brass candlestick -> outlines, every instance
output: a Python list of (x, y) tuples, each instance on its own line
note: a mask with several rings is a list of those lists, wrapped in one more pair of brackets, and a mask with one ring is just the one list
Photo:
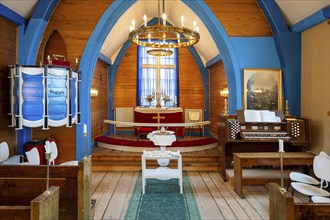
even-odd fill
[(279, 152), (280, 162), (281, 178), (281, 188), (279, 189), (281, 193), (285, 193), (286, 191), (286, 189), (284, 187), (284, 178), (283, 165), (283, 161), (284, 153), (286, 153), (282, 150), (277, 151)]
[(223, 115), (225, 115), (225, 116), (229, 114), (228, 111), (228, 104), (227, 100), (229, 93), (227, 86), (226, 88), (222, 89), (220, 92), (220, 96), (223, 97), (224, 97), (224, 106)]
[(225, 98), (224, 103), (224, 108), (223, 115), (228, 115), (228, 105), (227, 98)]
[(86, 144), (87, 132), (84, 132), (84, 157), (86, 157), (86, 153), (87, 149), (86, 148)]
[(291, 116), (289, 110), (289, 105), (288, 100), (286, 100), (285, 105), (285, 116)]
[(50, 189), (49, 188), (49, 168), (50, 162), (51, 152), (45, 152), (45, 157), (47, 165), (47, 169), (46, 180), (46, 190)]

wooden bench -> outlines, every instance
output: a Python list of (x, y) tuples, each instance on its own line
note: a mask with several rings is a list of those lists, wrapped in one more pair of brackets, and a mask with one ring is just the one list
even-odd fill
[[(92, 205), (91, 198), (91, 193), (90, 189), (91, 185), (91, 156), (82, 159), (78, 164), (78, 166), (67, 166), (57, 165), (49, 167), (49, 186), (60, 186), (59, 215), (59, 219), (92, 219), (91, 213), (93, 213), (91, 209)], [(47, 166), (45, 165), (36, 166), (30, 165), (0, 165), (0, 206), (29, 206), (31, 201), (46, 190), (46, 182)], [(0, 210), (0, 217), (5, 213)]]
[(58, 219), (59, 209), (59, 186), (52, 186), (46, 191), (41, 194), (36, 198), (31, 201), (30, 206), (0, 206), (0, 219), (31, 219), (35, 220), (54, 219), (54, 220)]
[[(253, 183), (250, 179), (249, 182), (243, 179), (242, 171), (243, 167), (271, 165), (276, 166), (280, 165), (279, 153), (274, 152), (266, 152), (262, 153), (233, 153), (234, 159), (234, 191), (242, 198), (244, 198), (243, 191), (243, 185), (247, 185)], [(311, 153), (299, 152), (284, 152), (283, 165), (312, 165), (315, 155)]]
[(318, 219), (329, 219), (330, 213), (330, 204), (305, 203), (294, 203), (294, 200), (290, 192), (282, 191), (277, 183), (269, 183), (269, 214), (270, 220), (279, 220), (277, 219), (287, 220)]

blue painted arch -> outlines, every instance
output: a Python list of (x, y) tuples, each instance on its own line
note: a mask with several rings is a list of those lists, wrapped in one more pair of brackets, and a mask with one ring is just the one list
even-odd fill
[[(90, 99), (90, 89), (94, 70), (100, 50), (107, 36), (117, 21), (127, 9), (133, 5), (137, 0), (129, 0), (125, 1), (119, 0), (115, 0), (107, 9), (99, 21), (91, 35), (83, 52), (79, 69), (82, 73), (81, 94), (81, 99), (80, 103), (81, 107), (82, 124), (77, 125), (76, 134), (76, 159), (83, 157), (84, 145), (86, 145), (88, 155), (91, 151), (91, 134), (87, 136), (86, 141), (83, 136), (83, 124), (87, 124), (87, 130), (88, 134), (91, 132)], [(222, 59), (225, 67), (230, 95), (229, 98), (229, 110), (231, 113), (242, 107), (241, 83), (239, 66), (235, 54), (234, 49), (231, 44), (229, 37), (220, 23), (217, 18), (209, 8), (204, 1), (195, 1), (183, 0), (184, 3), (201, 19), (203, 23), (208, 24), (207, 27), (211, 34), (218, 48), (222, 55)], [(112, 68), (117, 69), (114, 65)]]

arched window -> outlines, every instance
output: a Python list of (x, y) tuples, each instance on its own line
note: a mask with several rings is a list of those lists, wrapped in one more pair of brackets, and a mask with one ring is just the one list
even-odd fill
[[(178, 62), (177, 49), (171, 49), (174, 53), (170, 56), (150, 56), (147, 52), (150, 48), (138, 46), (138, 70), (137, 79), (138, 83), (137, 90), (137, 104), (141, 106), (148, 105), (148, 103), (145, 98), (149, 95), (152, 95), (158, 92), (162, 94), (162, 96), (168, 96), (171, 100), (166, 105), (166, 107), (175, 106), (177, 105), (178, 87)], [(156, 100), (154, 100), (151, 105), (154, 106), (156, 105)], [(164, 101), (161, 105), (164, 106)]]

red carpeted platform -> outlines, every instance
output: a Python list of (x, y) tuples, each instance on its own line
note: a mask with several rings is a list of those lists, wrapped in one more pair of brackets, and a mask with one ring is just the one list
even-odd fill
[[(158, 146), (155, 146), (153, 142), (149, 140), (141, 140), (123, 139), (114, 137), (104, 136), (100, 136), (94, 139), (96, 140), (98, 146), (119, 150), (121, 149), (120, 146), (122, 146), (122, 150), (124, 151), (140, 151), (140, 148), (158, 148)], [(210, 137), (202, 137), (198, 139), (184, 140), (178, 140), (174, 142), (173, 142), (171, 146), (167, 146), (167, 148), (171, 149), (172, 148), (180, 148), (182, 152), (185, 151), (192, 151), (203, 150), (216, 147), (218, 142), (217, 139)], [(138, 149), (134, 150), (134, 148)]]

